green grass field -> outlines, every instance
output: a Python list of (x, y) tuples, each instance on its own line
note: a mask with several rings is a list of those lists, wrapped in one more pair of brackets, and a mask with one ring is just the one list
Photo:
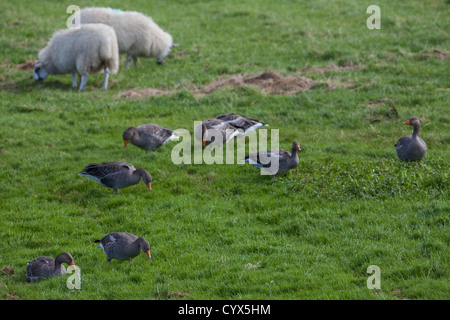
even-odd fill
[[(381, 11), (381, 30), (369, 30), (366, 25), (368, 1), (127, 1), (79, 1), (74, 3), (18, 0), (0, 2), (0, 299), (163, 299), (450, 299), (449, 270), (449, 214), (450, 70), (449, 1), (377, 1)], [(160, 67), (152, 60), (140, 59), (137, 68), (125, 69), (122, 55), (120, 73), (110, 76), (109, 90), (101, 90), (102, 74), (90, 75), (85, 91), (72, 90), (70, 75), (50, 76), (42, 83), (34, 83), (30, 67), (55, 30), (66, 28), (67, 6), (108, 6), (147, 13), (180, 44)], [(290, 150), (293, 140), (301, 142), (300, 166), (275, 179), (261, 175), (254, 166), (238, 164), (172, 164), (171, 155), (174, 141), (149, 154), (131, 145), (124, 149), (121, 133), (129, 126), (153, 122), (173, 129), (184, 128), (193, 134), (193, 123), (231, 111), (264, 121), (280, 133), (279, 147)], [(117, 194), (78, 174), (87, 164), (108, 161), (125, 161), (147, 169), (153, 177), (151, 192), (142, 183), (122, 190)], [(306, 77), (315, 83), (310, 89), (293, 94), (270, 94), (255, 86), (220, 87), (200, 96), (194, 94), (216, 81), (238, 75), (250, 76), (272, 71), (286, 77)], [(66, 287), (68, 275), (27, 284), (25, 265), (39, 255), (55, 256), (64, 251), (70, 252), (81, 271), (81, 290)], [(151, 247), (151, 261), (143, 254), (129, 262), (112, 261), (108, 267), (103, 251), (93, 241), (112, 231), (130, 232), (147, 239)], [(413, 115), (423, 119), (421, 137), (428, 143), (428, 153), (420, 163), (400, 162), (393, 147), (399, 137), (411, 134), (412, 128), (402, 123)], [(381, 271), (381, 289), (367, 289), (367, 267), (377, 265)], [(167, 93), (133, 99), (122, 94), (150, 87)]]

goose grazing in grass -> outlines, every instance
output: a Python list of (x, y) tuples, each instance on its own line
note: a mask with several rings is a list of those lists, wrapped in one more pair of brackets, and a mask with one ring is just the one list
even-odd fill
[(116, 161), (114, 162), (107, 162), (96, 164), (92, 164), (85, 167), (79, 174), (81, 176), (85, 176), (94, 179), (107, 188), (113, 188), (113, 193), (118, 193), (118, 190), (124, 188), (137, 184), (142, 179), (150, 191), (151, 189), (152, 176), (143, 168), (136, 169), (133, 165), (120, 161)]
[[(282, 149), (278, 150), (261, 151), (256, 153), (249, 154), (242, 160), (251, 164), (258, 168), (268, 171), (270, 175), (274, 178), (279, 174), (283, 173), (289, 170), (297, 167), (299, 163), (298, 152), (301, 148), (298, 142), (294, 141), (292, 145), (292, 153)], [(276, 161), (278, 161), (278, 165), (276, 165)]]
[(173, 131), (167, 128), (154, 124), (144, 124), (137, 127), (132, 126), (128, 128), (124, 131), (122, 136), (124, 141), (124, 146), (126, 147), (129, 141), (130, 143), (144, 150), (145, 150), (147, 154), (149, 150), (154, 151), (163, 145), (172, 140), (178, 140), (179, 138)]
[(232, 125), (236, 128), (241, 129), (245, 132), (239, 136), (243, 136), (247, 134), (252, 131), (256, 130), (261, 127), (264, 126), (268, 126), (268, 124), (266, 124), (258, 120), (250, 118), (234, 113), (229, 113), (221, 115), (220, 115), (216, 117), (217, 119), (222, 120)]
[[(216, 118), (212, 118), (204, 121), (195, 128), (194, 135), (197, 140), (201, 140), (203, 146), (211, 144), (217, 144), (221, 145), (227, 143), (240, 133), (236, 127), (231, 124), (224, 121)], [(219, 139), (215, 140), (217, 136)]]
[(427, 145), (423, 139), (419, 137), (420, 125), (420, 119), (416, 117), (412, 117), (403, 123), (405, 125), (409, 125), (413, 126), (413, 132), (411, 136), (406, 136), (399, 139), (395, 146), (396, 151), (399, 159), (406, 161), (418, 161), (422, 159), (425, 155), (427, 151)]
[(134, 258), (139, 255), (141, 251), (145, 253), (151, 259), (150, 248), (149, 243), (145, 240), (135, 235), (130, 233), (120, 232), (115, 232), (108, 234), (99, 240), (94, 240), (101, 243), (96, 248), (102, 248), (107, 256), (107, 262), (108, 266), (112, 259), (116, 259), (122, 261), (126, 260), (130, 260)]
[(59, 254), (55, 259), (50, 257), (42, 256), (35, 259), (27, 264), (27, 282), (33, 282), (45, 278), (56, 276), (60, 276), (66, 274), (66, 268), (61, 263), (65, 263), (69, 265), (74, 269), (76, 269), (74, 264), (72, 255), (68, 252), (64, 252)]

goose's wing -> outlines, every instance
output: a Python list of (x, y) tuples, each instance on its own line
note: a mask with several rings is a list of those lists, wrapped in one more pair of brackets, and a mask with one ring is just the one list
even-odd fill
[(412, 138), (412, 136), (407, 136), (400, 138), (395, 145), (396, 149), (406, 148), (411, 142)]
[(27, 264), (27, 279), (29, 282), (38, 280), (39, 279), (50, 275), (52, 270), (53, 267), (54, 269), (54, 259), (49, 257), (42, 256), (35, 259)]
[(172, 130), (165, 127), (154, 125), (153, 125), (150, 130), (146, 130), (146, 134), (150, 135), (153, 140), (160, 146), (172, 140), (176, 140), (179, 138)]
[(117, 161), (115, 162), (108, 162), (97, 164), (93, 164), (88, 166), (83, 169), (82, 173), (101, 179), (109, 175), (118, 173), (125, 170), (130, 171), (134, 171), (136, 170), (134, 166), (130, 164), (123, 162)]
[(89, 177), (97, 181), (106, 186), (112, 186), (111, 182), (115, 179), (116, 176), (123, 173), (127, 173), (131, 174), (132, 172), (136, 170), (134, 166), (125, 162), (116, 161), (114, 162), (106, 162), (98, 164), (93, 164), (89, 165), (83, 169), (80, 175)]
[(258, 120), (242, 116), (238, 114), (233, 113), (230, 113), (226, 114), (220, 115), (216, 118), (222, 120), (234, 126), (234, 127), (242, 129), (245, 132), (254, 130), (260, 127), (265, 125), (264, 123)]

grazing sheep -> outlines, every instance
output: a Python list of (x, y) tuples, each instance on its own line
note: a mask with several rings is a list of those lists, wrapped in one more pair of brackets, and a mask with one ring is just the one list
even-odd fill
[(79, 29), (66, 29), (60, 30), (54, 33), (47, 46), (39, 52), (38, 59), (34, 69), (34, 80), (43, 80), (50, 74), (64, 74), (71, 73), (72, 81), (72, 85), (75, 89), (78, 86), (75, 78), (75, 72), (80, 76), (80, 92), (85, 87), (89, 74), (100, 72), (103, 68), (104, 76), (103, 89), (107, 89), (109, 73), (117, 73), (119, 66), (119, 54), (116, 35), (113, 28), (104, 24), (85, 24)]
[(86, 23), (103, 23), (112, 26), (116, 32), (120, 54), (127, 53), (126, 64), (127, 70), (131, 59), (136, 67), (138, 57), (152, 58), (156, 58), (158, 64), (162, 64), (171, 51), (171, 48), (178, 45), (173, 43), (172, 36), (168, 33), (163, 31), (151, 18), (142, 13), (131, 11), (124, 11), (116, 9), (92, 7), (93, 8), (83, 8), (80, 12), (80, 21), (82, 25)]

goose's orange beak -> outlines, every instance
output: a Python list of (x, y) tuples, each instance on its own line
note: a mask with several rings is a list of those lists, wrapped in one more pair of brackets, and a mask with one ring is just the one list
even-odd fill
[(124, 147), (126, 147), (129, 141), (128, 140), (124, 140)]
[(71, 266), (75, 271), (76, 269), (76, 267), (73, 261), (68, 264)]
[(301, 149), (299, 145), (297, 145), (297, 149), (300, 150), (301, 150)]
[(410, 120), (405, 121), (403, 124), (406, 125), (410, 125), (410, 123), (411, 125)]
[(150, 191), (151, 189), (151, 183), (148, 183), (147, 186)]
[(148, 250), (145, 252), (149, 259), (150, 258), (151, 258), (150, 250)]

